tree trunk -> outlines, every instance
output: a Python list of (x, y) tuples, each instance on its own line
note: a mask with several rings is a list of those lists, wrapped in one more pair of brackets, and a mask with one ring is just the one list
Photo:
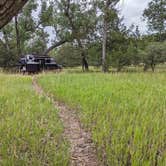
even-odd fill
[(105, 72), (107, 71), (106, 60), (106, 52), (107, 38), (107, 22), (108, 21), (104, 20), (104, 27), (103, 31), (104, 29), (103, 33), (103, 37), (102, 50), (102, 71)]
[(69, 11), (70, 9), (70, 0), (67, 0), (66, 8), (65, 9), (65, 13), (64, 13), (69, 21), (70, 25), (72, 29), (73, 38), (75, 38), (77, 42), (79, 47), (80, 47), (81, 51), (82, 63), (82, 70), (85, 71), (85, 70), (88, 71), (89, 69), (89, 67), (85, 52), (85, 51), (81, 42), (81, 40), (78, 36), (78, 32), (79, 33), (74, 24)]
[(154, 58), (152, 58), (151, 64), (151, 68), (154, 73), (155, 67)]
[(8, 23), (14, 16), (18, 14), (19, 10), (22, 9), (22, 8), (28, 0), (0, 0), (0, 29)]
[(148, 65), (146, 63), (144, 66), (144, 69), (143, 69), (145, 73), (148, 69)]
[(152, 72), (156, 71), (155, 70), (155, 64), (152, 63), (151, 66)]
[(10, 49), (8, 37), (6, 31), (4, 30), (3, 32), (5, 43), (6, 48), (7, 52), (10, 52)]
[(107, 48), (107, 39), (108, 23), (109, 14), (108, 10), (109, 12), (109, 7), (111, 3), (111, 0), (107, 0), (104, 9), (105, 7), (104, 11), (104, 15), (103, 26), (103, 36), (102, 51), (102, 70), (103, 72), (107, 72), (108, 70), (107, 61), (106, 63), (107, 57), (107, 52), (106, 54), (107, 50), (106, 52)]
[(82, 64), (82, 70), (84, 71), (88, 71), (89, 69), (88, 61), (87, 60), (86, 56), (85, 51), (82, 44), (80, 39), (77, 38), (77, 42), (81, 50)]
[(122, 68), (122, 67), (119, 63), (117, 70), (117, 72), (121, 72)]
[(16, 15), (15, 17), (15, 26), (16, 36), (17, 50), (17, 56), (20, 57), (21, 53), (20, 40), (19, 30), (18, 25), (18, 20)]
[(82, 57), (82, 70), (84, 71), (88, 71), (89, 70), (89, 66), (86, 58), (84, 50), (82, 50), (82, 55), (81, 53)]

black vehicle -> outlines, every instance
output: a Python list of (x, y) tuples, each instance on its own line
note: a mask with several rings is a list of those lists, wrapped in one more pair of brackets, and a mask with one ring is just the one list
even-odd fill
[(32, 73), (37, 73), (44, 70), (53, 70), (62, 69), (62, 66), (57, 64), (55, 60), (54, 59), (54, 58), (47, 56), (30, 55), (27, 55), (22, 58), (21, 57), (19, 63), (20, 69), (24, 74), (25, 72)]

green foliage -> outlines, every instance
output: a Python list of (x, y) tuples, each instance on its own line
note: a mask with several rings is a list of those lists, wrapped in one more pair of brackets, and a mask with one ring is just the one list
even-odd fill
[(28, 46), (27, 43), (33, 38), (34, 38), (36, 30), (36, 23), (35, 19), (32, 15), (32, 13), (36, 11), (37, 9), (37, 4), (34, 0), (30, 0), (27, 5), (26, 5), (21, 13), (17, 16), (18, 18), (18, 22), (19, 38), (21, 46), (22, 54), (25, 54), (26, 50), (30, 48)]
[(38, 54), (40, 55), (44, 53), (44, 52), (47, 48), (48, 39), (49, 35), (43, 30), (37, 30), (33, 39), (34, 40), (31, 40), (27, 42), (26, 41), (27, 47), (25, 51), (25, 53), (28, 53), (26, 54), (31, 53)]
[(128, 66), (132, 64), (138, 64), (139, 62), (139, 57), (137, 57), (137, 47), (136, 42), (134, 37), (127, 36), (127, 31), (124, 26), (122, 30), (114, 30), (111, 34), (110, 32), (109, 40), (110, 41), (108, 41), (110, 45), (109, 46), (110, 51), (109, 56), (110, 57), (109, 60), (110, 65), (116, 68), (117, 68), (118, 71), (122, 71), (121, 70), (124, 66)]
[(0, 100), (0, 161), (0, 165), (16, 165), (20, 166), (25, 165), (39, 165), (43, 166), (48, 165), (54, 166), (53, 165), (59, 166), (62, 165), (67, 166), (69, 161), (68, 144), (62, 137), (63, 129), (61, 122), (58, 118), (57, 111), (51, 103), (46, 98), (36, 95), (32, 87), (32, 77), (24, 77), (17, 75), (8, 75), (0, 74), (0, 93), (1, 91)]
[[(66, 44), (62, 46), (54, 52), (51, 53), (51, 56), (55, 57), (56, 61), (60, 64), (65, 67), (70, 67), (81, 66), (81, 51), (79, 47), (71, 44), (69, 43)], [(88, 59), (89, 65), (94, 66), (100, 66), (101, 64), (101, 47), (100, 43), (92, 43), (94, 44), (89, 44), (89, 48), (87, 48), (85, 53), (86, 53)]]
[(118, 12), (116, 8), (116, 6), (119, 1), (120, 0), (108, 0), (100, 1), (96, 0), (98, 1), (94, 1), (94, 3), (97, 7), (97, 13), (100, 13), (98, 19), (98, 30), (101, 36), (102, 44), (102, 70), (103, 72), (107, 72), (109, 67), (109, 59), (108, 54), (109, 56), (107, 45), (108, 47), (108, 36), (112, 35), (112, 31), (114, 31), (115, 27), (118, 28), (117, 25), (117, 21), (119, 21)]
[(39, 16), (41, 24), (44, 26), (47, 26), (52, 25), (53, 21), (53, 6), (52, 2), (50, 2), (50, 6), (47, 5), (47, 1), (42, 0), (41, 9)]
[(145, 48), (146, 49), (142, 51), (141, 49), (140, 53), (141, 57), (142, 55), (143, 61), (145, 64), (145, 70), (147, 70), (150, 66), (154, 72), (154, 70), (156, 65), (162, 63), (166, 62), (166, 42), (161, 43), (157, 42), (153, 43), (151, 43)]
[(81, 56), (79, 56), (81, 53), (80, 49), (77, 47), (70, 44), (65, 44), (65, 45), (61, 47), (56, 51), (56, 55), (54, 55), (56, 59), (56, 61), (64, 67), (69, 67), (80, 66), (81, 64)]
[(9, 53), (3, 45), (0, 45), (0, 51), (1, 49), (0, 54), (1, 54), (0, 57), (0, 66), (4, 68), (7, 68), (14, 64), (16, 61), (15, 62), (15, 57), (13, 56), (16, 56), (12, 54), (14, 53)]
[(28, 53), (36, 53), (40, 54), (44, 52), (44, 51), (47, 47), (48, 39), (48, 35), (44, 30), (43, 28), (39, 28), (40, 20), (38, 21), (37, 22), (33, 16), (33, 13), (36, 12), (37, 8), (37, 2), (33, 0), (30, 0), (21, 12), (17, 15), (18, 23), (18, 36), (16, 36), (15, 23), (14, 19), (6, 26), (1, 30), (2, 35), (2, 39), (0, 39), (0, 66), (3, 67), (8, 68), (14, 66), (18, 63), (18, 59), (19, 59), (17, 52), (17, 43), (16, 39), (18, 38), (20, 44), (21, 56)]
[(15, 36), (13, 26), (14, 25), (10, 24), (6, 26), (5, 26), (2, 31), (3, 33), (3, 39), (0, 39), (0, 66), (6, 68), (7, 68), (13, 65), (17, 62), (18, 58), (16, 55), (17, 52), (16, 47), (16, 42), (17, 41), (13, 40)]
[(147, 19), (149, 28), (152, 31), (156, 31), (160, 33), (160, 34), (164, 32), (166, 29), (165, 18), (166, 20), (166, 1), (164, 0), (151, 0), (153, 1), (149, 2), (148, 8), (144, 10), (143, 16)]
[(148, 166), (155, 165), (165, 166), (166, 160), (166, 151), (165, 147), (166, 141), (165, 135), (166, 131), (165, 125), (166, 113), (166, 88), (165, 84), (166, 80), (166, 74), (129, 74), (75, 74), (64, 73), (56, 75), (43, 75), (39, 80), (40, 83), (45, 90), (52, 93), (60, 100), (79, 110), (80, 117), (85, 126), (92, 131), (93, 141), (96, 143), (99, 156), (104, 163), (104, 165), (115, 165), (122, 166), (130, 164), (135, 166), (140, 165), (144, 165)]
[(87, 49), (87, 54), (89, 65), (93, 66), (97, 66), (97, 67), (101, 66), (101, 53), (102, 55), (101, 43), (96, 41), (95, 43), (89, 44), (88, 48)]
[(120, 49), (117, 51), (112, 50), (114, 51), (112, 51), (110, 61), (112, 62), (112, 66), (118, 69), (117, 70), (117, 71), (121, 71), (121, 69), (125, 66), (129, 66), (131, 63), (131, 59), (130, 54), (133, 52), (124, 52), (122, 48), (118, 48)]

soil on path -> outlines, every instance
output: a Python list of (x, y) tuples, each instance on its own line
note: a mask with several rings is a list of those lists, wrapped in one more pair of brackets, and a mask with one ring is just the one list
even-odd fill
[(35, 77), (33, 77), (33, 86), (36, 92), (40, 95), (42, 95), (50, 99), (53, 103), (56, 109), (57, 108), (59, 110), (58, 113), (61, 120), (63, 124), (64, 128), (64, 136), (70, 143), (70, 151), (71, 155), (70, 164), (72, 166), (98, 166), (100, 165), (97, 159), (96, 150), (91, 138), (91, 134), (87, 131), (83, 129), (80, 122), (75, 110), (71, 109), (65, 105), (65, 104), (55, 100), (54, 97), (49, 94), (45, 93), (43, 89), (39, 86)]

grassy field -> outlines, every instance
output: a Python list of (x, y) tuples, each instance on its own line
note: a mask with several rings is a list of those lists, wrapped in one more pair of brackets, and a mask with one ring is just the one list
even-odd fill
[(45, 165), (53, 166), (68, 165), (69, 160), (68, 147), (68, 143), (64, 140), (62, 136), (63, 128), (61, 123), (57, 116), (57, 111), (54, 107), (48, 100), (43, 97), (40, 97), (36, 95), (32, 86), (32, 78), (27, 76), (23, 77), (18, 75), (8, 75), (0, 74), (0, 166), (22, 166), (26, 165), (39, 166)]
[(124, 73), (122, 74), (102, 74), (98, 73), (80, 74), (67, 74), (63, 73), (58, 75), (52, 74), (43, 75), (39, 78), (39, 82), (46, 91), (54, 94), (56, 98), (66, 103), (79, 111), (80, 118), (84, 125), (91, 130), (94, 142), (96, 143), (99, 157), (103, 160), (105, 165), (109, 165), (122, 166), (126, 165), (139, 166), (166, 166), (166, 73), (145, 74), (141, 73), (129, 74)]

